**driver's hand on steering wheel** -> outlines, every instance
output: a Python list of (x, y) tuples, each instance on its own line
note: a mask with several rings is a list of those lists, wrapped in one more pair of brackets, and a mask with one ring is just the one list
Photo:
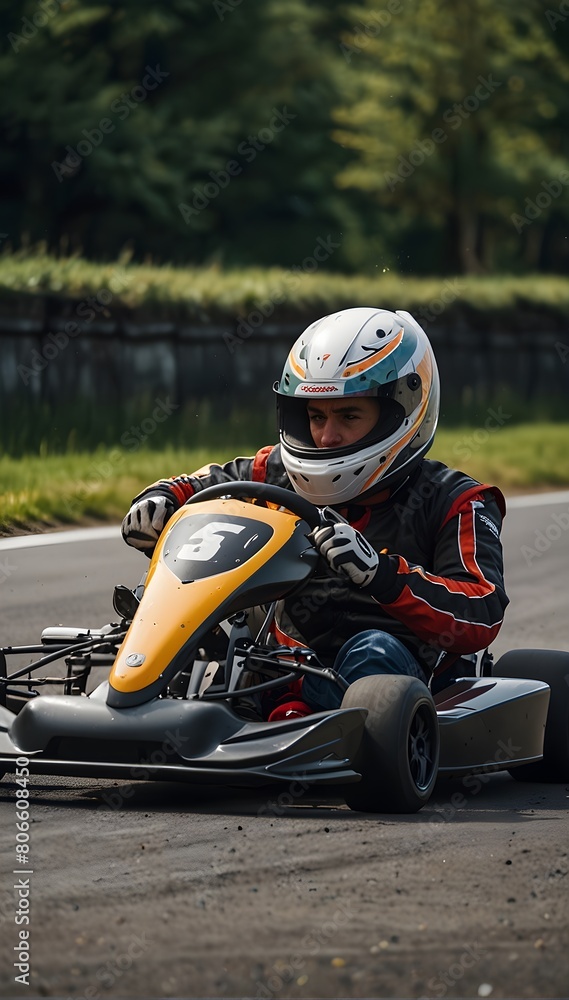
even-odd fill
[(356, 585), (360, 587), (368, 586), (375, 578), (379, 564), (379, 558), (378, 554), (359, 531), (343, 521), (338, 523), (327, 524), (314, 530), (311, 535), (315, 546), (326, 560), (335, 573), (346, 576)]
[(134, 503), (122, 522), (122, 537), (126, 543), (150, 556), (155, 548), (158, 539), (167, 522), (177, 508), (173, 500), (163, 495), (149, 495)]

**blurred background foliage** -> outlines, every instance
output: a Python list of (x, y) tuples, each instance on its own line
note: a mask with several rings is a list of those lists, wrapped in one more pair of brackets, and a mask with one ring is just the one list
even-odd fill
[(109, 261), (127, 253), (134, 261), (231, 267), (260, 265), (293, 266), (313, 250), (317, 235), (342, 243), (326, 269), (372, 275), (388, 270), (404, 274), (567, 272), (569, 205), (569, 153), (569, 16), (537, 0), (382, 0), (351, 5), (331, 0), (125, 0), (104, 3), (93, 0), (0, 0), (0, 91), (1, 95), (0, 212), (3, 246), (15, 250), (38, 243), (52, 253)]

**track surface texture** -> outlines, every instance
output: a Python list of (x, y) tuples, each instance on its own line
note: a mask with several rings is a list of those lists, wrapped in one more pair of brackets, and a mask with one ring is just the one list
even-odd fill
[[(569, 786), (520, 784), (505, 774), (439, 783), (429, 804), (418, 815), (372, 817), (349, 811), (338, 797), (310, 797), (299, 787), (258, 791), (197, 789), (179, 784), (34, 777), (31, 783), (30, 865), (16, 865), (15, 781), (7, 775), (0, 784), (0, 987), (2, 996), (57, 996), (97, 1000), (119, 997), (453, 997), (567, 997), (569, 990)], [(59, 623), (100, 625), (113, 618), (111, 595), (114, 583), (135, 584), (147, 564), (143, 557), (127, 549), (118, 538), (2, 550), (2, 644), (38, 641), (42, 627)], [(535, 506), (512, 506), (504, 525), (507, 582), (511, 603), (501, 635), (492, 649), (496, 657), (507, 649), (531, 646), (569, 650), (568, 603), (569, 531), (564, 530), (540, 552), (535, 542), (569, 507), (567, 498)], [(19, 879), (30, 878), (30, 986), (14, 982)]]

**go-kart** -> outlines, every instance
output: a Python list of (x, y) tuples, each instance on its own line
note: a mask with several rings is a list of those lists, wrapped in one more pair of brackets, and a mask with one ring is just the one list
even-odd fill
[[(569, 780), (569, 652), (522, 650), (508, 652), (493, 666), (489, 655), (480, 660), (478, 675), (455, 678), (434, 695), (424, 682), (408, 676), (379, 675), (361, 678), (350, 686), (309, 648), (281, 644), (274, 623), (276, 602), (300, 589), (316, 569), (319, 557), (309, 534), (327, 515), (294, 492), (265, 484), (238, 482), (208, 488), (195, 495), (171, 517), (155, 548), (143, 587), (115, 587), (114, 605), (119, 621), (99, 628), (45, 628), (39, 645), (0, 649), (0, 773), (17, 771), (24, 760), (32, 773), (124, 778), (128, 780), (169, 779), (242, 786), (302, 782), (302, 787), (337, 786), (350, 808), (375, 812), (415, 812), (428, 801), (438, 776), (507, 770), (516, 778), (546, 781)], [(309, 673), (317, 673), (343, 692), (340, 709), (313, 713), (289, 693)], [(6, 661), (17, 653), (40, 657), (8, 674)], [(53, 676), (40, 673), (55, 660), (63, 660), (67, 671)], [(109, 675), (87, 693), (97, 668), (105, 668)], [(63, 693), (43, 695), (49, 684), (63, 687)]]

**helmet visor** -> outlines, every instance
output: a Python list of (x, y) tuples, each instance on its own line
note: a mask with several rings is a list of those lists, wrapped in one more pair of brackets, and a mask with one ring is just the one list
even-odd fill
[(310, 401), (306, 397), (290, 396), (280, 392), (276, 384), (278, 418), (281, 441), (291, 453), (300, 458), (321, 458), (328, 461), (332, 458), (348, 455), (374, 444), (378, 444), (390, 438), (421, 403), (422, 383), (419, 375), (415, 372), (383, 385), (371, 392), (345, 394), (341, 397), (320, 396), (321, 399), (335, 398), (347, 402), (361, 395), (373, 395), (379, 401), (379, 415), (376, 423), (363, 437), (352, 443), (334, 448), (317, 448), (311, 432), (307, 406)]

